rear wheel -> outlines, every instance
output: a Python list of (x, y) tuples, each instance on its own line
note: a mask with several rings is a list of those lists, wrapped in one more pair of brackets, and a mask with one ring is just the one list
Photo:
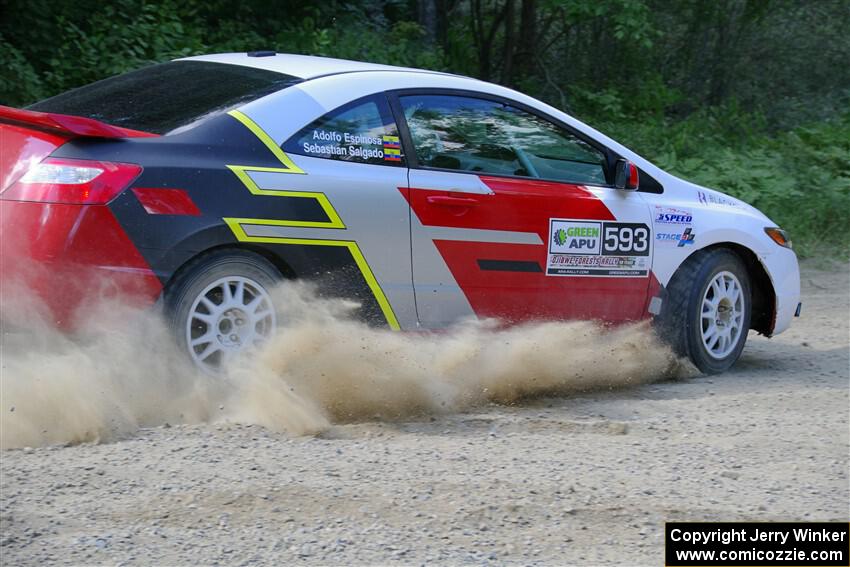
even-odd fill
[(751, 318), (751, 290), (747, 269), (739, 257), (730, 250), (718, 248), (697, 252), (686, 261), (674, 275), (667, 288), (667, 296), (662, 306), (662, 311), (657, 320), (660, 333), (679, 355), (688, 357), (699, 370), (707, 374), (713, 374), (725, 371), (737, 361), (745, 345)]
[(216, 372), (235, 355), (244, 350), (258, 345), (270, 337), (276, 326), (275, 308), (269, 292), (281, 276), (277, 269), (261, 256), (249, 252), (235, 251), (218, 251), (197, 259), (166, 291), (166, 300), (171, 326), (181, 348), (195, 364), (205, 370)]

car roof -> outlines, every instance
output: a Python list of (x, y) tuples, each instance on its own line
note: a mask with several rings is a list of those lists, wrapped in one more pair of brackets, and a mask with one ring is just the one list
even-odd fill
[(204, 55), (177, 59), (181, 61), (203, 61), (245, 66), (277, 72), (305, 80), (333, 74), (372, 71), (402, 71), (423, 73), (446, 74), (433, 71), (338, 59), (326, 57), (291, 54), (282, 54), (271, 52), (241, 52)]

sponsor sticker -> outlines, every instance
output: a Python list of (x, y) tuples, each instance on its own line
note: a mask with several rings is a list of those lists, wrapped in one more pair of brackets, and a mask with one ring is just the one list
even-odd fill
[(333, 130), (315, 129), (309, 141), (304, 141), (302, 147), (305, 154), (326, 157), (357, 158), (364, 160), (379, 159), (390, 162), (400, 162), (402, 158), (399, 136), (372, 136), (365, 134), (355, 134)]
[(703, 204), (713, 204), (726, 206), (737, 207), (738, 203), (727, 197), (706, 191), (697, 191), (698, 201)]
[(651, 240), (651, 230), (646, 224), (580, 220), (576, 219), (550, 219), (550, 225), (546, 274), (552, 276), (639, 277), (646, 277), (649, 273), (649, 259)]
[(600, 254), (602, 229), (602, 222), (553, 220), (551, 225), (552, 231), (552, 238), (550, 244), (550, 253), (567, 254)]
[(382, 136), (384, 159), (386, 161), (401, 161), (401, 151), (400, 140), (398, 136), (390, 136), (386, 135)]
[(694, 244), (695, 236), (691, 228), (687, 228), (682, 234), (680, 239), (677, 245), (679, 247), (683, 247), (687, 245), (691, 245)]
[(655, 216), (654, 220), (655, 224), (669, 224), (673, 225), (680, 224), (684, 225), (691, 224), (693, 220), (693, 216), (690, 210), (659, 206), (655, 206)]
[(692, 229), (689, 227), (680, 232), (662, 232), (656, 233), (656, 242), (665, 244), (675, 243), (678, 247), (682, 247), (694, 244), (695, 234)]

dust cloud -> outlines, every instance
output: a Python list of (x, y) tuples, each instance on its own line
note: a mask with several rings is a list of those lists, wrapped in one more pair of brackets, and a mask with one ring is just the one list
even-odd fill
[(55, 330), (36, 301), (21, 294), (4, 293), (0, 315), (0, 449), (106, 440), (127, 436), (140, 428), (172, 423), (233, 422), (256, 424), (293, 435), (316, 434), (336, 423), (373, 419), (403, 419), (419, 415), (459, 411), (485, 402), (512, 403), (534, 396), (566, 394), (594, 389), (627, 387), (671, 376), (678, 363), (644, 323), (607, 329), (592, 322), (549, 322), (505, 328), (488, 321), (467, 322), (440, 333), (400, 333), (368, 327), (350, 317), (357, 306), (345, 301), (317, 299), (308, 285), (289, 283), (274, 292), (277, 305), (285, 306), (277, 318), (282, 325), (274, 337), (257, 350), (234, 359), (221, 376), (210, 376), (195, 369), (175, 348), (169, 330), (155, 310), (139, 310), (109, 299), (88, 306), (73, 336)]

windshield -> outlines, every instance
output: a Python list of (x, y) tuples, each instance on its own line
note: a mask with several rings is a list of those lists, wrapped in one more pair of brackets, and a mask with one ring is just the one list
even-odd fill
[(193, 124), (300, 82), (300, 79), (285, 74), (244, 66), (198, 61), (176, 61), (151, 66), (96, 82), (30, 105), (29, 110), (75, 115), (98, 120), (115, 126), (158, 134), (166, 134)]

